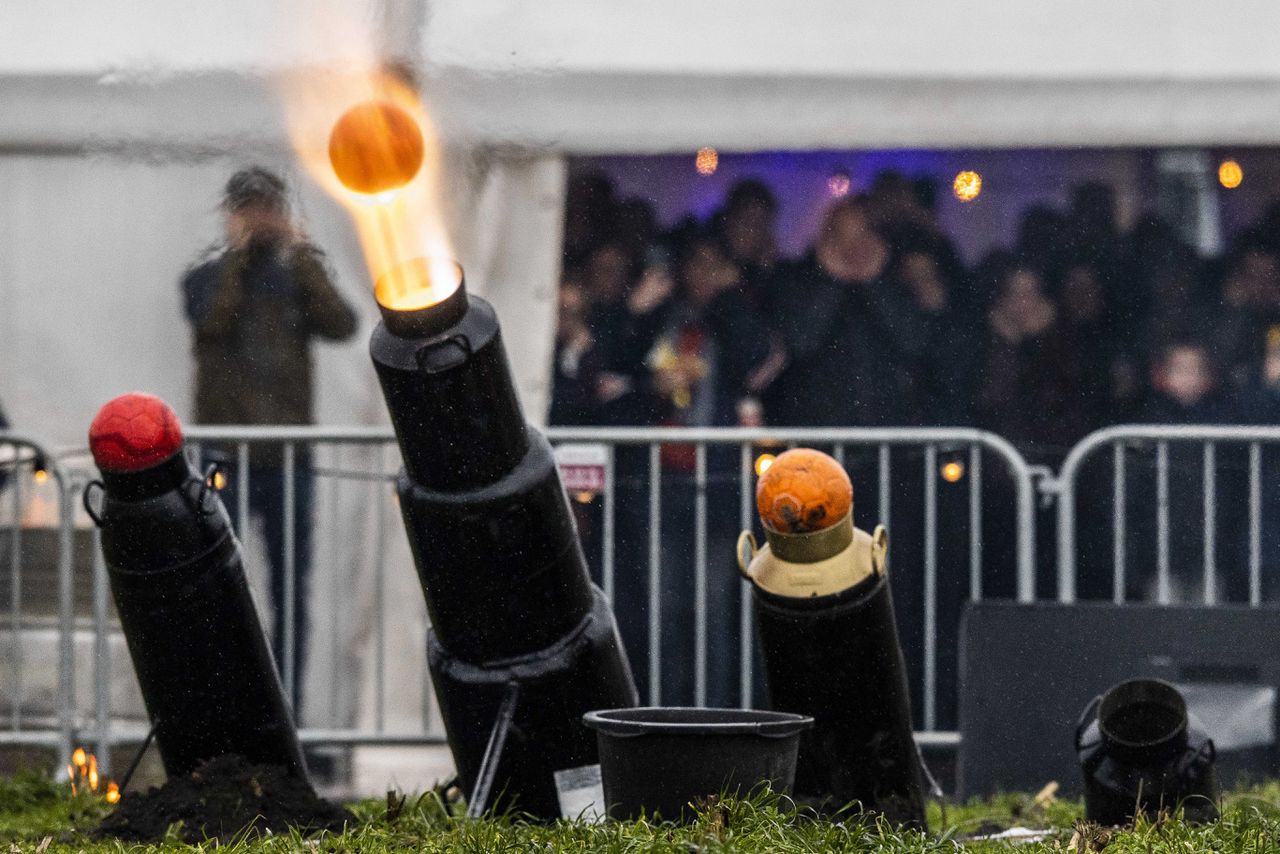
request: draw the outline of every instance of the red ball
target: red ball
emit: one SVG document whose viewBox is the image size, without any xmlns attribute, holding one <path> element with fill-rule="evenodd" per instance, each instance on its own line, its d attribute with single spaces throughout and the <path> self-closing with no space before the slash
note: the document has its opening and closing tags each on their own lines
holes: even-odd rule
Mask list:
<svg viewBox="0 0 1280 854">
<path fill-rule="evenodd" d="M 183 438 L 181 425 L 174 411 L 159 397 L 142 393 L 128 393 L 112 400 L 103 406 L 90 425 L 89 434 L 90 449 L 99 468 L 110 473 L 133 473 L 153 467 L 171 458 L 181 449 Z"/>
</svg>

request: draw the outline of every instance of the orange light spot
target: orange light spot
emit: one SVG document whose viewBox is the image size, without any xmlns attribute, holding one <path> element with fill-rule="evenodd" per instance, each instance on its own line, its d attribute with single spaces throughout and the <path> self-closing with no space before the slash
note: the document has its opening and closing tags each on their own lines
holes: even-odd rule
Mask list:
<svg viewBox="0 0 1280 854">
<path fill-rule="evenodd" d="M 776 458 L 774 455 L 765 453 L 757 457 L 754 464 L 754 469 L 757 476 L 762 476 L 772 465 Z"/>
<path fill-rule="evenodd" d="M 953 182 L 953 193 L 960 202 L 970 202 L 978 198 L 982 190 L 982 177 L 978 172 L 969 170 L 958 172 Z"/>
<path fill-rule="evenodd" d="M 776 458 L 757 483 L 757 509 L 764 523 L 773 530 L 789 533 L 802 533 L 826 529 L 839 521 L 851 511 L 853 494 L 851 482 L 843 467 L 832 457 L 815 449 L 797 448 L 785 452 Z"/>
<path fill-rule="evenodd" d="M 1220 164 L 1218 170 L 1218 179 L 1221 186 L 1227 189 L 1235 189 L 1241 185 L 1243 178 L 1243 170 L 1239 163 L 1233 159 L 1227 159 Z"/>
<path fill-rule="evenodd" d="M 953 483 L 958 482 L 964 475 L 964 465 L 954 460 L 943 465 L 941 469 L 941 475 L 946 482 Z"/>
<path fill-rule="evenodd" d="M 44 484 L 48 479 L 48 472 L 43 469 L 36 469 L 33 475 L 34 481 L 38 484 Z"/>
<path fill-rule="evenodd" d="M 695 168 L 698 174 L 705 176 L 713 175 L 717 171 L 719 159 L 718 153 L 716 149 L 708 146 L 699 149 L 696 154 L 695 159 Z"/>
<path fill-rule="evenodd" d="M 88 781 L 90 791 L 97 792 L 99 781 L 99 774 L 97 766 L 97 761 L 95 755 L 90 754 L 88 765 Z"/>
<path fill-rule="evenodd" d="M 108 781 L 107 788 L 104 796 L 107 803 L 112 804 L 118 803 L 121 798 L 118 785 L 115 781 Z"/>
<path fill-rule="evenodd" d="M 76 768 L 82 769 L 87 766 L 87 755 L 85 749 L 80 747 L 73 752 L 72 763 Z"/>
<path fill-rule="evenodd" d="M 590 491 L 578 491 L 574 497 L 577 502 L 581 504 L 590 504 L 595 498 L 595 493 Z"/>
<path fill-rule="evenodd" d="M 421 128 L 408 112 L 395 104 L 384 101 L 369 101 L 351 108 L 340 117 L 334 126 L 329 139 L 329 156 L 335 173 L 344 186 L 355 192 L 367 195 L 383 194 L 402 188 L 416 176 L 424 161 L 425 145 Z"/>
</svg>

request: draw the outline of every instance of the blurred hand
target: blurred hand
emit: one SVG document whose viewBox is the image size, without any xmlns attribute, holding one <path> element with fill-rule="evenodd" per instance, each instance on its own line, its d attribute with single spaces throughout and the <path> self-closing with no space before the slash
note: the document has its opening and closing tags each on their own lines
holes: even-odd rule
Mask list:
<svg viewBox="0 0 1280 854">
<path fill-rule="evenodd" d="M 916 283 L 915 295 L 918 306 L 923 311 L 930 314 L 937 314 L 942 312 L 947 308 L 948 296 L 945 288 L 937 279 L 929 278 Z"/>
<path fill-rule="evenodd" d="M 262 205 L 251 205 L 228 213 L 226 223 L 227 242 L 232 249 L 243 249 L 256 242 L 277 242 L 288 248 L 304 241 L 305 237 L 301 230 L 292 223 L 287 213 Z"/>
<path fill-rule="evenodd" d="M 645 271 L 640 280 L 628 296 L 627 305 L 631 313 L 638 315 L 648 314 L 666 302 L 674 291 L 675 283 L 673 278 L 667 270 L 661 267 L 649 267 Z"/>
<path fill-rule="evenodd" d="M 1273 351 L 1268 353 L 1264 361 L 1263 370 L 1264 381 L 1269 386 L 1275 386 L 1280 385 L 1280 352 Z"/>
<path fill-rule="evenodd" d="M 739 427 L 751 428 L 764 426 L 763 409 L 758 399 L 750 396 L 739 400 L 736 406 L 737 423 Z"/>
<path fill-rule="evenodd" d="M 1003 306 L 998 306 L 989 314 L 989 324 L 996 335 L 1006 342 L 1014 344 L 1019 343 L 1024 336 L 1023 328 L 1011 311 Z"/>
<path fill-rule="evenodd" d="M 624 375 L 610 372 L 602 372 L 596 376 L 596 397 L 602 403 L 608 403 L 618 399 L 630 391 L 632 387 L 632 382 L 630 378 Z"/>
</svg>

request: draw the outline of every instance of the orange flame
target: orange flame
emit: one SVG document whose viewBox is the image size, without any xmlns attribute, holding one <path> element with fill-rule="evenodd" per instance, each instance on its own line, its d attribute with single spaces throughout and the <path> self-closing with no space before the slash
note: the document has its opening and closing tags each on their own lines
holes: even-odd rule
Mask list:
<svg viewBox="0 0 1280 854">
<path fill-rule="evenodd" d="M 73 751 L 72 761 L 66 768 L 70 783 L 72 795 L 76 796 L 80 791 L 97 792 L 101 783 L 96 755 L 89 753 L 81 746 Z M 119 786 L 114 782 L 108 781 L 104 796 L 108 803 L 116 803 L 120 800 Z"/>
<path fill-rule="evenodd" d="M 353 219 L 379 303 L 391 309 L 412 310 L 441 302 L 461 284 L 445 226 L 441 193 L 441 154 L 438 133 L 410 82 L 378 63 L 375 50 L 347 49 L 347 54 L 360 54 L 345 64 L 295 73 L 286 79 L 284 93 L 289 129 L 294 150 L 310 175 L 346 208 Z M 359 37 L 359 22 L 332 23 L 336 38 Z"/>
</svg>

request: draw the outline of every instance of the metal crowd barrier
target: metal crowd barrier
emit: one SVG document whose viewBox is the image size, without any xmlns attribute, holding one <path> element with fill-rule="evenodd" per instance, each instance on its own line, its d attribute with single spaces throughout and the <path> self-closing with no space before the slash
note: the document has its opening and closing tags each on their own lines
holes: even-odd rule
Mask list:
<svg viewBox="0 0 1280 854">
<path fill-rule="evenodd" d="M 1263 520 L 1263 445 L 1280 443 L 1280 426 L 1121 425 L 1100 430 L 1083 439 L 1070 452 L 1052 489 L 1058 496 L 1057 594 L 1060 601 L 1072 602 L 1076 600 L 1078 575 L 1078 486 L 1080 469 L 1102 449 L 1112 448 L 1112 600 L 1119 605 L 1127 599 L 1127 540 L 1130 525 L 1129 500 L 1131 488 L 1128 460 L 1136 450 L 1154 448 L 1155 503 L 1149 510 L 1154 513 L 1156 533 L 1156 603 L 1171 604 L 1172 594 L 1170 506 L 1173 499 L 1170 482 L 1170 445 L 1201 445 L 1202 545 L 1200 559 L 1203 604 L 1217 605 L 1218 572 L 1219 446 L 1226 445 L 1247 449 L 1247 529 L 1248 603 L 1255 608 L 1263 601 L 1262 554 Z"/>
<path fill-rule="evenodd" d="M 55 748 L 60 766 L 70 762 L 75 723 L 73 635 L 74 613 L 72 564 L 73 486 L 68 473 L 39 441 L 19 433 L 0 430 L 0 473 L 6 480 L 9 521 L 0 531 L 8 541 L 8 631 L 9 635 L 8 726 L 0 730 L 0 745 Z M 57 673 L 54 717 L 50 720 L 31 722 L 23 718 L 26 695 L 25 615 L 23 607 L 23 517 L 26 507 L 28 481 L 51 480 L 56 490 L 55 515 L 57 535 Z"/>
<path fill-rule="evenodd" d="M 955 733 L 937 733 L 938 628 L 937 501 L 938 456 L 940 448 L 967 450 L 970 494 L 969 591 L 972 601 L 982 598 L 982 450 L 992 452 L 1006 464 L 1015 485 L 1018 601 L 1035 601 L 1034 485 L 1028 464 L 1009 442 L 991 433 L 963 428 L 917 428 L 775 429 L 553 428 L 547 432 L 553 443 L 602 442 L 610 447 L 610 468 L 614 449 L 622 445 L 648 445 L 649 577 L 648 702 L 660 702 L 662 678 L 661 500 L 662 470 L 660 455 L 662 445 L 693 445 L 695 449 L 695 637 L 695 703 L 705 702 L 707 646 L 707 456 L 710 446 L 737 447 L 741 528 L 753 528 L 754 516 L 752 479 L 754 450 L 763 445 L 830 447 L 841 462 L 850 448 L 873 448 L 878 454 L 878 520 L 892 531 L 891 447 L 918 446 L 925 450 L 920 475 L 924 482 L 923 649 L 922 712 L 926 741 L 953 742 Z M 740 697 L 745 708 L 753 694 L 752 651 L 752 616 L 749 596 L 742 595 L 739 617 Z M 613 477 L 604 495 L 603 577 L 606 594 L 613 595 L 615 550 Z"/>
<path fill-rule="evenodd" d="M 648 701 L 661 701 L 663 616 L 661 579 L 663 446 L 690 445 L 694 447 L 694 643 L 695 701 L 704 702 L 707 688 L 708 455 L 716 448 L 736 450 L 740 524 L 753 527 L 753 463 L 760 446 L 814 445 L 831 449 L 839 460 L 851 451 L 868 452 L 877 461 L 877 517 L 892 530 L 895 512 L 892 448 L 910 447 L 922 451 L 919 475 L 923 485 L 923 591 L 922 742 L 954 744 L 956 733 L 937 731 L 939 637 L 938 622 L 938 483 L 940 454 L 966 454 L 969 495 L 968 599 L 982 599 L 983 453 L 1002 462 L 1013 485 L 1016 523 L 1016 597 L 1025 603 L 1035 600 L 1034 474 L 1008 441 L 988 432 L 960 428 L 846 429 L 709 429 L 551 428 L 546 433 L 554 445 L 591 443 L 605 446 L 608 472 L 600 495 L 602 518 L 600 553 L 588 556 L 598 565 L 605 592 L 612 597 L 617 586 L 617 485 L 613 476 L 615 453 L 621 446 L 647 446 L 648 594 Z M 294 481 L 299 449 L 361 447 L 373 452 L 372 465 L 349 468 L 314 455 L 315 482 L 373 484 L 377 542 L 368 544 L 373 553 L 374 617 L 369 642 L 374 685 L 372 727 L 306 726 L 300 733 L 305 744 L 382 745 L 440 743 L 444 734 L 426 701 L 420 731 L 394 731 L 387 726 L 387 606 L 384 578 L 388 537 L 403 539 L 391 487 L 399 466 L 391 430 L 379 427 L 242 427 L 192 426 L 187 431 L 189 453 L 198 456 L 212 445 L 231 452 L 235 465 L 235 503 L 228 507 L 241 539 L 252 545 L 250 521 L 251 451 L 260 445 L 280 448 L 284 511 L 284 657 L 281 677 L 290 688 L 296 679 L 290 647 L 295 619 L 291 586 L 296 583 L 293 534 L 296 508 Z M 75 696 L 72 538 L 75 519 L 71 507 L 90 472 L 73 480 L 59 464 L 49 465 L 59 492 L 59 686 L 57 728 L 35 727 L 20 717 L 21 697 L 15 698 L 11 726 L 0 742 L 52 746 L 68 756 L 73 743 L 91 743 L 104 763 L 109 763 L 111 746 L 141 742 L 146 730 L 141 721 L 119 723 L 113 714 L 110 636 L 116 634 L 105 573 L 94 533 L 92 698 L 84 704 Z M 750 703 L 754 685 L 750 597 L 743 595 L 737 617 L 741 655 L 739 695 L 744 706 Z M 20 513 L 15 509 L 10 574 L 14 591 L 21 590 Z M 330 700 L 360 683 L 336 670 L 326 678 Z M 317 561 L 312 579 L 338 592 L 352 578 L 318 575 L 324 567 Z M 10 614 L 16 644 L 20 644 L 21 600 L 15 593 Z M 44 453 L 35 442 L 0 432 L 0 448 L 6 443 Z M 317 520 L 316 529 L 343 525 L 337 517 Z M 20 487 L 10 485 L 16 509 L 22 501 Z M 14 672 L 22 670 L 19 654 Z"/>
</svg>

